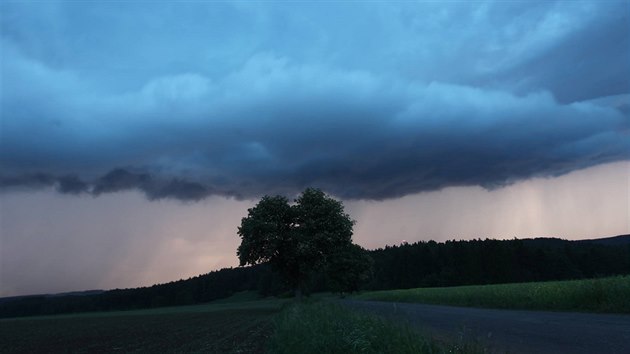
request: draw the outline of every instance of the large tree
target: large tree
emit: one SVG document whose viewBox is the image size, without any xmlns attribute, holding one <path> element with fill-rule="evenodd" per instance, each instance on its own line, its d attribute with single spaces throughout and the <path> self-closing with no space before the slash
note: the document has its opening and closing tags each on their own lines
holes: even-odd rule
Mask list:
<svg viewBox="0 0 630 354">
<path fill-rule="evenodd" d="M 346 214 L 342 203 L 328 196 L 319 189 L 308 188 L 295 201 L 291 206 L 286 198 L 281 196 L 264 196 L 257 205 L 248 210 L 248 216 L 242 219 L 238 234 L 242 240 L 237 252 L 241 266 L 269 262 L 283 277 L 294 290 L 299 299 L 303 287 L 310 275 L 326 267 L 339 249 L 344 249 L 352 244 L 352 236 L 354 221 Z"/>
<path fill-rule="evenodd" d="M 337 292 L 343 296 L 344 293 L 350 293 L 358 291 L 360 286 L 365 283 L 372 277 L 374 262 L 368 252 L 360 246 L 355 244 L 352 244 L 336 249 L 330 258 L 326 268 L 327 283 L 331 291 Z"/>
</svg>

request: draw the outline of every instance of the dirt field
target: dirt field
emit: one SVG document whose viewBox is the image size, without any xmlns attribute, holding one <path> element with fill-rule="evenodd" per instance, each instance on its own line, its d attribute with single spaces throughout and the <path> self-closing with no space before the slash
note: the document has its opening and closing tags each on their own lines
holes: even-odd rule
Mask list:
<svg viewBox="0 0 630 354">
<path fill-rule="evenodd" d="M 201 306 L 181 307 L 181 311 L 170 309 L 147 311 L 118 312 L 37 318 L 10 319 L 0 320 L 0 353 L 48 352 L 87 352 L 91 353 L 134 352 L 205 352 L 228 353 L 264 353 L 267 339 L 272 331 L 271 319 L 281 306 L 256 306 L 249 308 L 219 308 L 210 310 L 206 304 Z"/>
</svg>

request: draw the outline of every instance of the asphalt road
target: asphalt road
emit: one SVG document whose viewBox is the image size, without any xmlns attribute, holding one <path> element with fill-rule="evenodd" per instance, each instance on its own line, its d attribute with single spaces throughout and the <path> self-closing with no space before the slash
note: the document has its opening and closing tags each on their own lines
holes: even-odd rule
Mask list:
<svg viewBox="0 0 630 354">
<path fill-rule="evenodd" d="M 399 321 L 406 322 L 439 339 L 452 341 L 453 340 L 476 341 L 489 348 L 492 352 L 525 353 L 612 353 L 630 354 L 630 315 L 600 314 L 530 311 L 485 309 L 418 304 L 346 300 L 341 302 L 347 306 L 375 313 Z"/>
</svg>

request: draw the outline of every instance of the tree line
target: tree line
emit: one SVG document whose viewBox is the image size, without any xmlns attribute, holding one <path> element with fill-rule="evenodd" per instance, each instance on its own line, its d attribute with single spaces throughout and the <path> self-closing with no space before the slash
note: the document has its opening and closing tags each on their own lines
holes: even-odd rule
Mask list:
<svg viewBox="0 0 630 354">
<path fill-rule="evenodd" d="M 10 317 L 96 311 L 128 310 L 203 303 L 227 297 L 237 292 L 262 289 L 275 281 L 267 275 L 271 272 L 266 264 L 252 267 L 227 268 L 190 278 L 152 286 L 128 289 L 117 289 L 101 292 L 89 292 L 85 295 L 81 294 L 61 295 L 42 295 L 18 297 L 7 299 L 0 299 L 0 317 Z M 267 284 L 263 285 L 258 283 L 263 279 Z"/>
<path fill-rule="evenodd" d="M 357 286 L 363 290 L 377 290 L 443 286 L 577 279 L 623 274 L 630 274 L 630 236 L 625 236 L 615 244 L 564 240 L 549 238 L 536 239 L 449 241 L 442 243 L 431 241 L 389 246 L 367 252 L 374 262 L 370 277 Z M 117 289 L 89 295 L 50 296 L 46 295 L 22 297 L 0 301 L 0 317 L 8 317 L 94 311 L 126 310 L 203 303 L 227 297 L 240 291 L 256 291 L 262 296 L 291 296 L 293 290 L 269 264 L 260 264 L 254 266 L 227 268 L 191 278 L 153 286 L 131 289 Z M 306 293 L 336 289 L 335 281 L 325 271 L 313 275 L 302 286 Z"/>
<path fill-rule="evenodd" d="M 625 237 L 626 242 L 618 245 L 601 244 L 596 242 L 568 241 L 555 238 L 496 240 L 492 239 L 464 241 L 450 241 L 439 243 L 432 241 L 391 246 L 369 252 L 375 262 L 374 276 L 364 287 L 373 290 L 470 285 L 577 279 L 591 278 L 621 274 L 630 274 L 630 236 Z"/>
</svg>

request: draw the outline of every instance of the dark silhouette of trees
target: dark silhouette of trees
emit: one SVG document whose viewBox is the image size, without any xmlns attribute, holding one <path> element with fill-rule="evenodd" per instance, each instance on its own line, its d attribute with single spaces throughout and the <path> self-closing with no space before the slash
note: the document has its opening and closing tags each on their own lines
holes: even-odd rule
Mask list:
<svg viewBox="0 0 630 354">
<path fill-rule="evenodd" d="M 327 265 L 326 272 L 327 286 L 329 290 L 342 294 L 355 292 L 359 290 L 360 286 L 368 281 L 372 276 L 374 262 L 368 251 L 355 244 L 352 244 L 335 250 Z"/>
<path fill-rule="evenodd" d="M 241 266 L 258 264 L 268 262 L 285 280 L 294 290 L 297 298 L 301 298 L 301 294 L 309 280 L 315 273 L 325 270 L 335 256 L 341 255 L 338 250 L 351 247 L 354 221 L 346 214 L 342 203 L 328 196 L 319 189 L 308 188 L 296 199 L 294 205 L 290 205 L 284 196 L 264 196 L 257 205 L 248 210 L 248 216 L 243 218 L 237 234 L 243 239 L 237 251 Z"/>
<path fill-rule="evenodd" d="M 265 287 L 266 295 L 277 295 L 288 290 L 278 285 L 279 279 L 271 273 L 269 265 L 263 264 L 257 266 L 241 268 L 227 268 L 194 277 L 148 287 L 74 293 L 67 295 L 42 295 L 8 298 L 0 298 L 0 317 L 9 317 L 97 311 L 129 310 L 170 306 L 186 305 L 209 302 L 215 300 L 228 297 L 236 293 L 246 291 L 253 291 L 262 292 L 260 287 Z M 270 286 L 259 283 L 263 277 Z"/>
<path fill-rule="evenodd" d="M 299 281 L 302 270 L 296 254 L 297 243 L 294 237 L 294 211 L 289 204 L 287 198 L 280 196 L 264 196 L 257 205 L 248 210 L 248 216 L 242 219 L 241 225 L 238 229 L 238 235 L 243 239 L 237 250 L 237 254 L 241 266 L 249 264 L 269 263 L 283 275 L 291 285 Z"/>
<path fill-rule="evenodd" d="M 607 244 L 594 241 L 570 241 L 552 238 L 501 240 L 493 240 L 447 241 L 443 243 L 437 243 L 433 241 L 391 246 L 369 251 L 375 262 L 374 276 L 365 288 L 376 290 L 427 287 L 492 284 L 591 278 L 612 275 L 630 274 L 630 236 L 625 236 L 626 243 Z"/>
<path fill-rule="evenodd" d="M 613 238 L 597 240 L 571 241 L 549 238 L 537 239 L 449 241 L 442 243 L 432 241 L 390 246 L 366 252 L 373 261 L 373 271 L 368 283 L 355 283 L 366 279 L 361 265 L 369 262 L 358 255 L 358 246 L 336 248 L 326 258 L 326 267 L 319 267 L 308 275 L 309 281 L 302 284 L 306 291 L 351 291 L 359 289 L 399 289 L 404 288 L 446 286 L 591 278 L 615 275 L 630 274 L 630 234 Z M 270 264 L 264 263 L 248 267 L 226 268 L 188 279 L 141 288 L 82 292 L 65 295 L 47 295 L 0 298 L 0 317 L 10 317 L 78 312 L 123 310 L 203 303 L 230 296 L 241 291 L 256 291 L 262 296 L 286 295 L 290 289 L 279 273 L 274 271 Z"/>
</svg>

